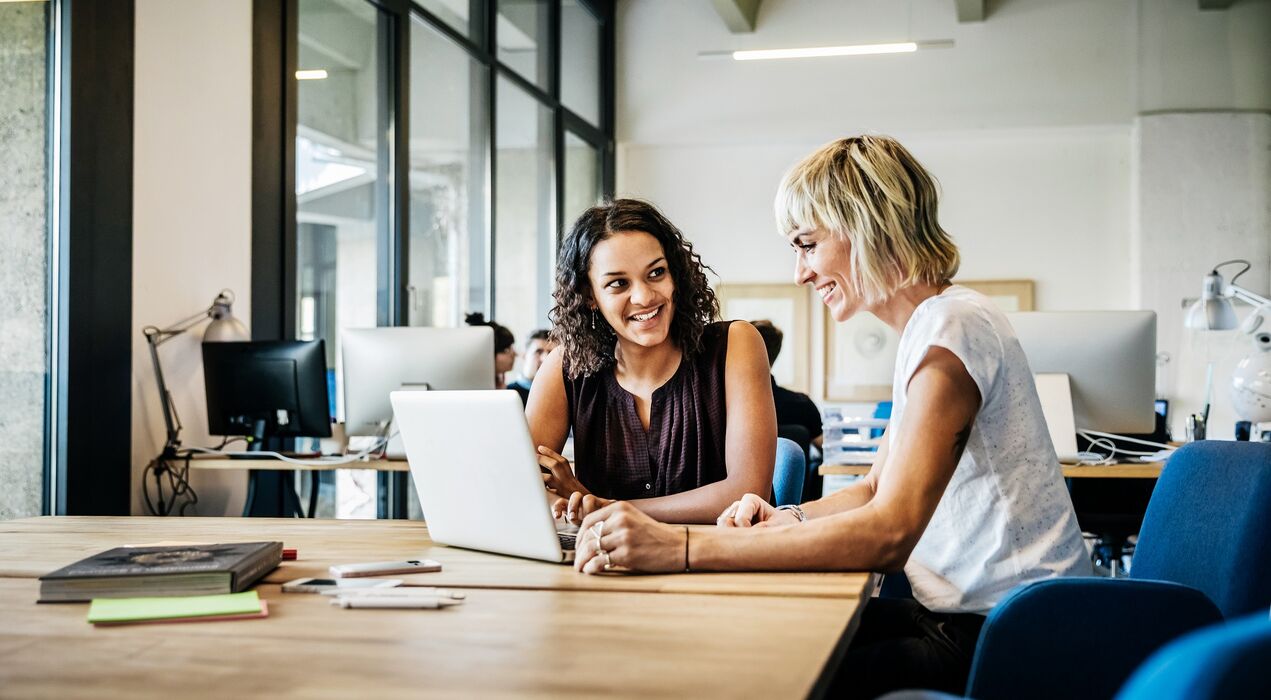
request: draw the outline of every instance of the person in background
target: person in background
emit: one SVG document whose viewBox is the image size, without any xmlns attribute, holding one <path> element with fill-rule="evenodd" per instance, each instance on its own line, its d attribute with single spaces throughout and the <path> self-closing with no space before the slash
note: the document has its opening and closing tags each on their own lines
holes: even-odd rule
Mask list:
<svg viewBox="0 0 1271 700">
<path fill-rule="evenodd" d="M 812 286 L 837 323 L 868 310 L 900 335 L 892 392 L 893 412 L 872 467 L 865 477 L 821 500 L 778 509 L 768 504 L 765 491 L 749 494 L 722 511 L 717 528 L 694 531 L 657 522 L 623 502 L 607 505 L 585 518 L 574 565 L 588 574 L 624 569 L 645 572 L 701 570 L 905 571 L 914 599 L 872 599 L 864 606 L 858 629 L 827 693 L 832 697 L 874 697 L 895 689 L 918 688 L 960 693 L 965 687 L 981 626 L 994 606 L 1019 585 L 1062 576 L 1090 576 L 1091 567 L 1024 351 L 1006 316 L 984 295 L 952 283 L 961 256 L 937 218 L 938 189 L 935 180 L 907 149 L 893 139 L 866 134 L 829 143 L 800 162 L 782 179 L 775 202 L 778 229 L 795 251 L 795 283 Z"/>
<path fill-rule="evenodd" d="M 494 355 L 495 389 L 507 389 L 506 374 L 513 369 L 517 355 L 514 336 L 509 329 L 492 320 L 486 321 L 482 313 L 478 312 L 472 312 L 465 317 L 465 323 L 470 326 L 489 326 L 494 332 Z"/>
<path fill-rule="evenodd" d="M 823 425 L 821 413 L 813 401 L 805 394 L 781 387 L 776 383 L 775 376 L 771 379 L 779 433 L 782 425 L 796 425 L 805 427 L 812 444 L 821 447 L 823 439 Z M 769 320 L 757 320 L 751 322 L 762 336 L 767 354 L 769 366 L 773 365 L 781 350 L 784 333 Z"/>
<path fill-rule="evenodd" d="M 584 211 L 561 243 L 556 276 L 553 337 L 560 342 L 537 372 L 526 411 L 548 488 L 558 496 L 553 511 L 576 523 L 594 509 L 620 498 L 661 522 L 711 523 L 723 507 L 747 492 L 771 492 L 776 446 L 776 423 L 765 351 L 759 334 L 747 321 L 714 321 L 720 310 L 699 256 L 677 228 L 652 205 L 638 200 L 621 199 Z M 573 429 L 574 465 L 558 454 Z"/>
<path fill-rule="evenodd" d="M 523 404 L 527 404 L 532 383 L 544 358 L 555 348 L 555 343 L 551 340 L 549 331 L 544 329 L 532 331 L 527 340 L 521 364 L 521 376 L 516 380 L 508 384 L 508 388 L 516 390 L 522 400 Z"/>
</svg>

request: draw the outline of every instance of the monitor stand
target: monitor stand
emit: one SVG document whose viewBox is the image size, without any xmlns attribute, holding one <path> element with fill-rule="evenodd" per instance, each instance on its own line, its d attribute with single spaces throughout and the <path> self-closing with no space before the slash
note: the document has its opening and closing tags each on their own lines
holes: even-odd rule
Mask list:
<svg viewBox="0 0 1271 700">
<path fill-rule="evenodd" d="M 306 517 L 296 491 L 293 470 L 266 470 L 250 469 L 249 473 L 248 490 L 243 512 L 243 517 Z M 263 430 L 259 430 L 249 447 L 249 451 L 270 451 L 286 454 L 288 439 L 265 436 Z"/>
</svg>

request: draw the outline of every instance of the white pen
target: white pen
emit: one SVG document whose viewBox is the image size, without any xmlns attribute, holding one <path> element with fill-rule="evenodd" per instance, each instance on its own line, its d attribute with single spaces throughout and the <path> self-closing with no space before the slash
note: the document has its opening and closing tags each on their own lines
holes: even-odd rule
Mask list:
<svg viewBox="0 0 1271 700">
<path fill-rule="evenodd" d="M 433 587 L 410 587 L 388 588 L 338 589 L 322 591 L 322 595 L 344 597 L 379 597 L 402 598 L 425 597 L 436 597 L 460 600 L 466 597 L 465 592 Z"/>
<path fill-rule="evenodd" d="M 412 609 L 435 609 L 462 604 L 462 601 L 449 598 L 429 597 L 369 597 L 356 596 L 332 599 L 331 604 L 342 608 Z"/>
</svg>

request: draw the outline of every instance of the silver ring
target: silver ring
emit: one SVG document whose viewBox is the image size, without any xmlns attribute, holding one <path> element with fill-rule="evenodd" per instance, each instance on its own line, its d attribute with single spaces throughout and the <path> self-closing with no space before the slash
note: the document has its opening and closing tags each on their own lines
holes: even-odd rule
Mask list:
<svg viewBox="0 0 1271 700">
<path fill-rule="evenodd" d="M 611 569 L 613 565 L 608 551 L 601 549 L 601 553 L 606 561 L 603 566 L 603 570 L 607 571 Z"/>
</svg>

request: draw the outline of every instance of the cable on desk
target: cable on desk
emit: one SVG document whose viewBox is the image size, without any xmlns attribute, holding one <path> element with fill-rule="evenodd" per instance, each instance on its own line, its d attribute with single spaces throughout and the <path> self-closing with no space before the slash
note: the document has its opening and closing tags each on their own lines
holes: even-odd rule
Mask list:
<svg viewBox="0 0 1271 700">
<path fill-rule="evenodd" d="M 391 436 L 378 438 L 372 445 L 355 454 L 333 457 L 305 458 L 296 458 L 273 451 L 223 451 L 206 448 L 189 448 L 189 452 L 227 456 L 258 457 L 270 457 L 286 463 L 304 466 L 312 466 L 316 465 L 327 466 L 353 463 L 366 460 L 372 455 L 380 451 L 398 433 L 394 432 Z"/>
<path fill-rule="evenodd" d="M 1078 453 L 1079 464 L 1102 465 L 1112 464 L 1117 454 L 1137 457 L 1148 457 L 1157 455 L 1160 450 L 1172 450 L 1173 446 L 1121 435 L 1085 429 L 1079 429 L 1077 434 L 1088 441 L 1092 449 Z M 1158 450 L 1150 452 L 1128 450 L 1117 446 L 1113 439 L 1158 448 Z M 1093 449 L 1098 448 L 1108 451 L 1106 455 Z"/>
</svg>

